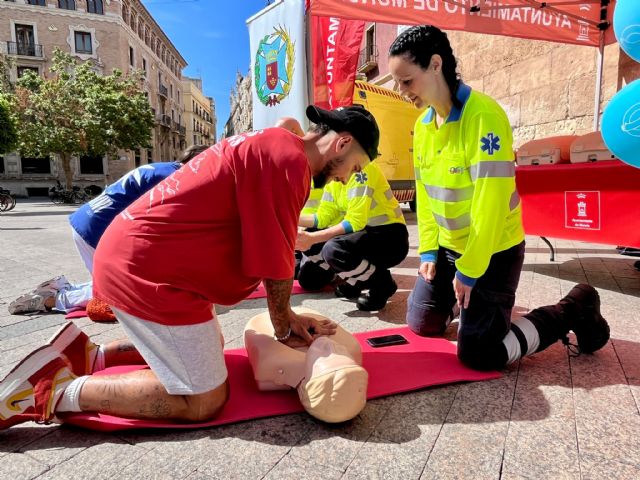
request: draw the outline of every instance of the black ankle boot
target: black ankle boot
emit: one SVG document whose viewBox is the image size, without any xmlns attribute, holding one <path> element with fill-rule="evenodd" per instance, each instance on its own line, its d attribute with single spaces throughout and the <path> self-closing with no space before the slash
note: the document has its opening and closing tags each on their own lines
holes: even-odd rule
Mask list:
<svg viewBox="0 0 640 480">
<path fill-rule="evenodd" d="M 343 283 L 335 287 L 335 296 L 339 298 L 356 299 L 361 295 L 361 289 L 350 285 L 347 283 Z"/>
<path fill-rule="evenodd" d="M 388 300 L 397 290 L 397 284 L 389 274 L 387 281 L 384 283 L 379 285 L 375 285 L 371 287 L 368 293 L 365 293 L 360 296 L 357 301 L 357 308 L 362 311 L 377 311 L 383 309 Z"/>
<path fill-rule="evenodd" d="M 586 284 L 578 284 L 558 303 L 568 324 L 568 328 L 575 333 L 580 353 L 592 353 L 600 349 L 606 344 L 610 337 L 610 329 L 608 323 L 602 316 L 600 312 L 600 300 L 598 292 L 592 287 Z M 565 338 L 563 342 L 568 343 Z"/>
</svg>

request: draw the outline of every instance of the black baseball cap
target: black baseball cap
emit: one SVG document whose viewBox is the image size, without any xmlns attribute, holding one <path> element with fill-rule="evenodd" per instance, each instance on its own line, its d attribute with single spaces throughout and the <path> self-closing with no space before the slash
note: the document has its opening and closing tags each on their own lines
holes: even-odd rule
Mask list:
<svg viewBox="0 0 640 480">
<path fill-rule="evenodd" d="M 375 159 L 378 155 L 378 150 L 380 134 L 376 120 L 370 112 L 360 105 L 355 105 L 344 107 L 339 107 L 333 110 L 326 110 L 313 105 L 309 105 L 306 110 L 306 115 L 309 120 L 315 124 L 322 124 L 326 125 L 336 132 L 348 132 L 355 138 L 367 154 L 371 160 Z"/>
</svg>

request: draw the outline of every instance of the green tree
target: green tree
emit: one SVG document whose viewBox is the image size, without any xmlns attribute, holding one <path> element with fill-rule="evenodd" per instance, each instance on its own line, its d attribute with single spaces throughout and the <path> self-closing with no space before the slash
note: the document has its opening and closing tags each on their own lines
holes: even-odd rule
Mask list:
<svg viewBox="0 0 640 480">
<path fill-rule="evenodd" d="M 18 148 L 22 155 L 36 156 L 57 155 L 65 175 L 67 187 L 71 187 L 73 173 L 70 160 L 73 155 L 115 155 L 118 150 L 130 150 L 138 148 L 150 148 L 151 131 L 154 121 L 149 103 L 141 87 L 143 78 L 137 73 L 125 77 L 118 69 L 110 75 L 101 75 L 94 70 L 94 65 L 90 62 L 79 63 L 68 54 L 56 49 L 53 54 L 49 77 L 45 79 L 32 72 L 27 72 L 17 81 L 13 102 L 18 138 Z"/>
<path fill-rule="evenodd" d="M 17 142 L 17 135 L 14 121 L 10 113 L 10 105 L 8 101 L 3 98 L 0 92 L 0 153 L 13 151 Z"/>
<path fill-rule="evenodd" d="M 9 78 L 9 73 L 11 65 L 9 58 L 0 53 L 0 154 L 14 150 L 17 143 L 17 134 L 14 120 L 11 114 L 12 110 L 11 98 L 11 93 L 12 87 Z"/>
</svg>

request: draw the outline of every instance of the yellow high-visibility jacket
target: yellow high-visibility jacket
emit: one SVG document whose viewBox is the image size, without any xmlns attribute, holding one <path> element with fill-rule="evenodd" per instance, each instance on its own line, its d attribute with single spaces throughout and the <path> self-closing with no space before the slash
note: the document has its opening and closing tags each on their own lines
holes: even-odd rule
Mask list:
<svg viewBox="0 0 640 480">
<path fill-rule="evenodd" d="M 378 164 L 374 161 L 369 163 L 360 172 L 353 174 L 346 185 L 339 182 L 330 182 L 325 188 L 320 205 L 315 215 L 315 227 L 323 229 L 341 222 L 347 233 L 359 231 L 368 226 L 377 226 L 398 223 L 406 224 L 405 220 L 398 202 L 395 198 L 388 182 Z"/>
<path fill-rule="evenodd" d="M 429 108 L 417 119 L 414 132 L 414 158 L 419 236 L 419 251 L 422 261 L 436 261 L 437 249 L 441 246 L 462 254 L 456 262 L 458 279 L 471 286 L 485 273 L 492 255 L 523 242 L 524 232 L 522 225 L 520 201 L 516 188 L 514 156 L 512 146 L 512 131 L 507 117 L 502 108 L 490 97 L 461 84 L 456 94 L 463 108 L 453 107 L 446 121 L 437 127 L 434 108 Z"/>
<path fill-rule="evenodd" d="M 313 215 L 317 210 L 320 204 L 324 189 L 322 188 L 314 188 L 314 184 L 312 179 L 311 186 L 310 195 L 301 212 L 301 215 Z"/>
</svg>

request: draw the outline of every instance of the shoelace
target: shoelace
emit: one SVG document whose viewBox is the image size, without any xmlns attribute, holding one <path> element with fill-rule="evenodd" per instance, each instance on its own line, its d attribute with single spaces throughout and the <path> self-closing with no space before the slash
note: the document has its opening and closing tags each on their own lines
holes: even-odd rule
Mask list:
<svg viewBox="0 0 640 480">
<path fill-rule="evenodd" d="M 581 353 L 580 347 L 576 344 L 571 343 L 568 336 L 565 336 L 565 337 L 561 339 L 563 344 L 566 346 L 569 353 L 569 358 L 574 358 L 580 356 L 582 352 Z"/>
</svg>

